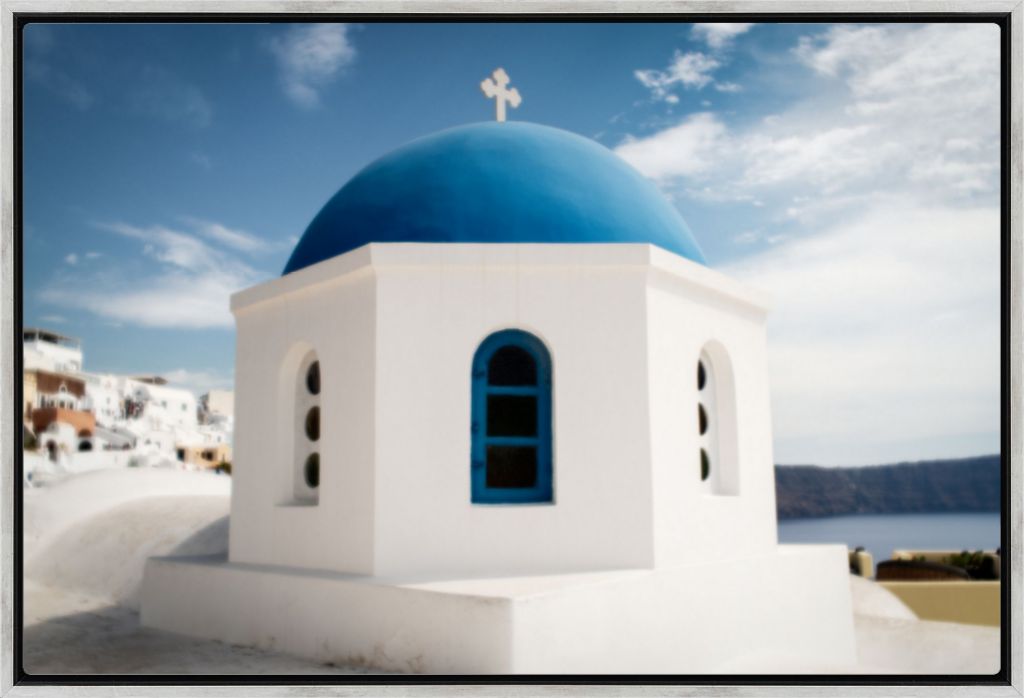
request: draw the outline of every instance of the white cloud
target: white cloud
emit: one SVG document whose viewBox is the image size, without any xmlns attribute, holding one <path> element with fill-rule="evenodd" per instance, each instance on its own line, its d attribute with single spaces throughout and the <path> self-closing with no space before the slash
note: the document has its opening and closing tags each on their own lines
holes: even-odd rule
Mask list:
<svg viewBox="0 0 1024 698">
<path fill-rule="evenodd" d="M 694 26 L 693 35 L 706 40 L 714 52 L 706 53 L 698 51 L 683 52 L 676 50 L 670 63 L 664 70 L 650 69 L 639 69 L 634 71 L 634 76 L 645 87 L 650 90 L 653 99 L 677 105 L 680 97 L 672 91 L 678 87 L 688 90 L 701 90 L 711 84 L 719 92 L 734 93 L 742 91 L 742 86 L 734 82 L 716 82 L 713 75 L 716 70 L 722 67 L 727 60 L 724 53 L 720 51 L 733 37 L 749 29 L 750 24 L 699 24 Z"/>
<path fill-rule="evenodd" d="M 81 255 L 77 253 L 69 253 L 64 258 L 65 263 L 72 266 L 76 266 L 81 261 L 93 261 L 103 256 L 102 253 L 94 251 L 88 251 Z"/>
<path fill-rule="evenodd" d="M 747 230 L 733 236 L 732 241 L 739 245 L 751 245 L 755 243 L 763 242 L 771 245 L 775 245 L 789 238 L 782 234 L 771 234 L 767 233 L 763 230 Z M 753 205 L 757 205 L 756 201 Z"/>
<path fill-rule="evenodd" d="M 44 322 L 56 324 L 62 324 L 67 322 L 67 319 L 63 316 L 55 314 L 50 314 L 39 317 Z"/>
<path fill-rule="evenodd" d="M 213 389 L 222 389 L 229 390 L 233 389 L 233 377 L 211 369 L 201 370 L 193 370 L 181 368 L 157 372 L 160 376 L 166 379 L 170 384 L 188 389 L 199 397 Z"/>
<path fill-rule="evenodd" d="M 29 81 L 42 87 L 56 96 L 82 111 L 88 110 L 96 101 L 94 94 L 81 82 L 54 68 L 41 58 L 29 58 L 25 64 L 25 75 Z"/>
<path fill-rule="evenodd" d="M 232 248 L 245 252 L 257 252 L 269 249 L 270 245 L 264 240 L 244 231 L 229 228 L 219 223 L 186 217 L 185 220 L 195 227 L 201 234 L 215 241 Z"/>
<path fill-rule="evenodd" d="M 655 137 L 624 142 L 614 151 L 620 156 L 649 177 L 656 179 L 697 176 L 711 168 L 718 153 L 726 144 L 726 127 L 711 113 L 698 113 L 689 116 L 679 125 L 658 133 Z"/>
<path fill-rule="evenodd" d="M 894 460 L 969 455 L 998 450 L 999 410 L 999 215 L 997 209 L 945 209 L 910 205 L 891 210 L 877 209 L 860 218 L 831 226 L 803 240 L 788 242 L 725 267 L 722 271 L 772 295 L 774 308 L 769 317 L 769 349 L 776 461 L 785 463 L 868 464 Z"/>
<path fill-rule="evenodd" d="M 712 49 L 722 49 L 732 42 L 734 38 L 750 30 L 753 24 L 747 23 L 699 23 L 694 25 L 690 35 L 697 39 L 704 40 Z"/>
<path fill-rule="evenodd" d="M 813 98 L 740 129 L 729 128 L 719 115 L 706 111 L 697 123 L 686 121 L 642 138 L 627 138 L 616 151 L 639 169 L 672 189 L 692 187 L 695 180 L 724 199 L 791 190 L 828 200 L 817 208 L 834 212 L 833 203 L 863 204 L 862 197 L 897 191 L 942 202 L 968 202 L 998 195 L 999 65 L 997 29 L 989 25 L 943 25 L 833 28 L 819 37 L 804 37 L 794 51 L 800 62 L 833 82 L 837 89 L 826 98 Z M 695 149 L 705 151 L 704 168 L 687 164 Z M 664 181 L 674 178 L 694 180 L 675 184 Z"/>
<path fill-rule="evenodd" d="M 199 88 L 182 80 L 168 71 L 154 66 L 146 66 L 142 72 L 143 86 L 134 91 L 130 96 L 130 104 L 137 112 L 169 121 L 180 122 L 193 127 L 204 128 L 212 124 L 213 114 L 213 107 Z"/>
<path fill-rule="evenodd" d="M 161 262 L 187 270 L 208 270 L 216 267 L 211 249 L 200 240 L 189 234 L 177 231 L 161 226 L 152 226 L 148 228 L 142 228 L 122 223 L 102 224 L 101 227 L 124 236 L 146 242 L 143 253 Z"/>
<path fill-rule="evenodd" d="M 278 61 L 284 91 L 293 102 L 304 108 L 312 108 L 319 104 L 319 90 L 343 69 L 354 61 L 357 52 L 347 36 L 348 24 L 325 24 L 302 25 L 293 27 L 271 41 L 270 47 Z"/>
<path fill-rule="evenodd" d="M 123 223 L 111 223 L 98 226 L 142 244 L 142 255 L 154 262 L 156 266 L 126 263 L 91 274 L 57 278 L 41 295 L 43 301 L 63 307 L 85 310 L 109 321 L 152 327 L 189 329 L 230 328 L 234 322 L 229 310 L 229 298 L 232 293 L 262 280 L 266 275 L 239 261 L 234 254 L 212 246 L 192 234 L 157 225 L 144 228 Z"/>
<path fill-rule="evenodd" d="M 26 27 L 24 33 L 25 65 L 25 76 L 28 81 L 37 85 L 82 111 L 89 109 L 96 101 L 95 95 L 80 81 L 52 67 L 51 62 L 53 53 L 63 47 L 53 25 L 34 23 Z"/>
<path fill-rule="evenodd" d="M 994 25 L 928 25 L 838 26 L 800 41 L 791 56 L 822 89 L 776 112 L 734 127 L 724 115 L 704 111 L 644 137 L 627 137 L 615 152 L 661 185 L 686 210 L 686 199 L 714 202 L 757 202 L 756 215 L 740 222 L 746 229 L 727 238 L 736 259 L 723 270 L 773 295 L 776 308 L 769 317 L 769 346 L 777 461 L 852 464 L 983 453 L 997 450 L 999 426 L 999 33 Z M 730 232 L 697 229 L 698 240 Z"/>
<path fill-rule="evenodd" d="M 671 96 L 669 90 L 679 84 L 686 89 L 701 89 L 712 81 L 711 73 L 722 64 L 714 58 L 701 52 L 682 53 L 676 50 L 673 60 L 665 70 L 646 69 L 634 71 L 634 75 L 644 86 L 650 90 L 654 98 L 664 100 Z"/>
</svg>

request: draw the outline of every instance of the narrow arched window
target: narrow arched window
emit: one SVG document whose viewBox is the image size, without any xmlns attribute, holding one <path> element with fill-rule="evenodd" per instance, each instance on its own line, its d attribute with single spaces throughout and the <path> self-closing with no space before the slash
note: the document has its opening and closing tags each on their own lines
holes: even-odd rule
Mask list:
<svg viewBox="0 0 1024 698">
<path fill-rule="evenodd" d="M 310 504 L 317 504 L 320 478 L 320 459 L 319 455 L 321 432 L 320 388 L 320 364 L 315 353 L 311 351 L 302 360 L 295 383 L 295 396 L 293 472 L 294 494 L 297 501 Z"/>
<path fill-rule="evenodd" d="M 738 439 L 736 424 L 736 403 L 733 373 L 728 353 L 718 341 L 708 342 L 700 353 L 696 368 L 696 384 L 697 392 L 696 419 L 699 474 L 705 493 L 724 495 L 734 495 L 739 493 L 739 474 L 737 453 Z"/>
<path fill-rule="evenodd" d="M 481 343 L 474 357 L 472 369 L 471 479 L 472 503 L 543 503 L 553 501 L 551 411 L 552 368 L 548 350 L 536 336 L 520 330 L 503 330 L 490 335 Z"/>
<path fill-rule="evenodd" d="M 702 352 L 697 365 L 698 415 L 698 422 L 700 470 L 700 477 L 703 482 L 712 482 L 713 469 L 717 472 L 718 464 L 717 413 L 715 408 L 716 388 L 712 365 L 710 359 L 707 354 Z"/>
</svg>

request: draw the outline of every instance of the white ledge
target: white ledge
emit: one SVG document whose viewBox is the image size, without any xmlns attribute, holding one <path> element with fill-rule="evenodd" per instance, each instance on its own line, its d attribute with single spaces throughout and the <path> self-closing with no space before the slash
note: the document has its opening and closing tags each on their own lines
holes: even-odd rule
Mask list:
<svg viewBox="0 0 1024 698">
<path fill-rule="evenodd" d="M 371 243 L 345 253 L 235 293 L 231 298 L 231 311 L 237 313 L 268 301 L 326 284 L 355 280 L 367 273 L 401 269 L 479 267 L 494 269 L 515 268 L 632 269 L 657 273 L 653 277 L 665 277 L 682 282 L 688 287 L 699 287 L 762 315 L 770 308 L 763 296 L 724 274 L 653 245 L 642 243 Z"/>
</svg>

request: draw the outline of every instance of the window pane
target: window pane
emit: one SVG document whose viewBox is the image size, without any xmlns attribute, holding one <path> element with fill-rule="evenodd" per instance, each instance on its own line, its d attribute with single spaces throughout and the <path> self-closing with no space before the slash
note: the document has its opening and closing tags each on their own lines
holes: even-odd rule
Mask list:
<svg viewBox="0 0 1024 698">
<path fill-rule="evenodd" d="M 306 380 L 307 389 L 311 394 L 316 395 L 320 393 L 320 375 L 319 362 L 315 360 L 309 367 L 307 371 Z"/>
<path fill-rule="evenodd" d="M 706 412 L 703 404 L 698 404 L 698 408 L 699 434 L 703 435 L 707 432 L 708 424 L 708 420 Z"/>
<path fill-rule="evenodd" d="M 537 398 L 533 396 L 487 395 L 487 436 L 536 436 L 537 430 Z"/>
<path fill-rule="evenodd" d="M 504 346 L 496 351 L 491 358 L 488 367 L 488 381 L 489 385 L 506 386 L 537 385 L 537 370 L 533 357 L 525 350 L 517 346 Z"/>
<path fill-rule="evenodd" d="M 701 471 L 701 481 L 707 480 L 710 475 L 711 463 L 707 451 L 703 448 L 700 449 Z"/>
<path fill-rule="evenodd" d="M 705 368 L 703 362 L 699 361 L 698 363 L 697 378 L 697 383 L 698 391 L 703 390 L 705 386 L 706 382 L 706 373 Z"/>
<path fill-rule="evenodd" d="M 317 488 L 319 484 L 319 455 L 315 452 L 309 455 L 304 465 L 304 478 L 307 486 L 313 489 Z"/>
<path fill-rule="evenodd" d="M 535 486 L 537 475 L 537 451 L 536 447 L 512 446 L 487 446 L 487 457 L 486 485 L 490 488 L 527 488 Z"/>
<path fill-rule="evenodd" d="M 319 407 L 313 406 L 308 412 L 305 421 L 305 431 L 308 438 L 313 441 L 318 441 L 320 434 L 320 414 Z"/>
</svg>

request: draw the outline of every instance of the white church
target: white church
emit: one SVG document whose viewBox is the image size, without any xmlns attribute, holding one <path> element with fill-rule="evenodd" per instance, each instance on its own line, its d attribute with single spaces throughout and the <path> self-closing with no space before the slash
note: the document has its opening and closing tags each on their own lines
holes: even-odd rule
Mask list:
<svg viewBox="0 0 1024 698">
<path fill-rule="evenodd" d="M 804 672 L 856 662 L 846 548 L 842 546 L 781 546 L 777 540 L 764 304 L 757 294 L 708 267 L 686 223 L 653 184 L 603 146 L 557 128 L 503 120 L 504 101 L 518 105 L 503 70 L 482 85 L 499 103 L 499 121 L 452 128 L 414 141 L 373 162 L 345 184 L 312 220 L 279 278 L 239 292 L 231 300 L 237 325 L 235 454 L 228 557 L 154 559 L 147 564 L 142 594 L 142 623 L 159 629 L 384 670 L 452 674 L 493 673 L 716 673 L 799 665 Z"/>
</svg>

